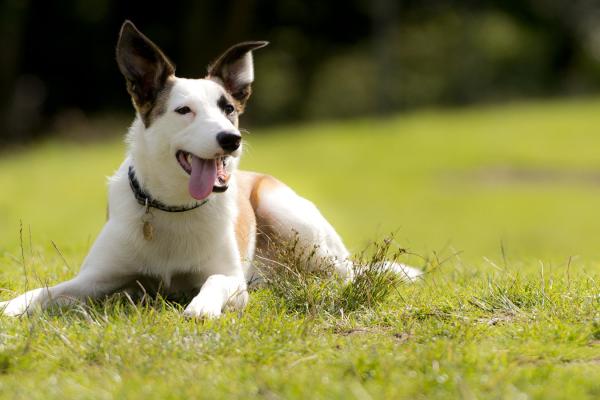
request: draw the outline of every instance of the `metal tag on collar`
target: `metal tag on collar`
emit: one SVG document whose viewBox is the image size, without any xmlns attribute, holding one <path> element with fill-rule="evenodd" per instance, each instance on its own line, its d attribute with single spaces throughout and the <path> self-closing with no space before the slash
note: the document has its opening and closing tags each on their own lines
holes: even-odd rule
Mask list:
<svg viewBox="0 0 600 400">
<path fill-rule="evenodd" d="M 145 200 L 145 212 L 142 218 L 143 226 L 142 230 L 143 234 L 145 240 L 150 241 L 153 239 L 154 233 L 154 228 L 151 222 L 153 215 L 150 209 L 149 203 L 147 197 Z"/>
</svg>

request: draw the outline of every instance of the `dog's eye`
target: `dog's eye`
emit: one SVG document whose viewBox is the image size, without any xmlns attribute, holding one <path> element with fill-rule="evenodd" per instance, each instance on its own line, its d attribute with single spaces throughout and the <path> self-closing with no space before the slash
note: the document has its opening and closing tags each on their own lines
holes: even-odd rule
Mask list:
<svg viewBox="0 0 600 400">
<path fill-rule="evenodd" d="M 234 113 L 235 112 L 235 108 L 234 106 L 230 104 L 226 104 L 223 109 L 226 115 L 230 115 Z"/>
<path fill-rule="evenodd" d="M 230 116 L 236 111 L 235 107 L 232 105 L 224 95 L 222 95 L 219 99 L 217 103 L 217 106 L 223 111 L 225 115 Z"/>
<path fill-rule="evenodd" d="M 191 109 L 187 106 L 183 106 L 176 108 L 174 111 L 179 114 L 183 115 L 187 114 L 191 112 Z"/>
</svg>

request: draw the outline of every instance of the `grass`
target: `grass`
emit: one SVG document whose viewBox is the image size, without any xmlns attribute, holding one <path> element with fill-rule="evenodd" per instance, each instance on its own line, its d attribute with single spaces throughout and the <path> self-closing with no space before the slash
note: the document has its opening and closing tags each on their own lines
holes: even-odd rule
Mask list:
<svg viewBox="0 0 600 400">
<path fill-rule="evenodd" d="M 392 237 L 373 244 L 369 252 L 365 251 L 355 259 L 354 277 L 350 282 L 346 282 L 334 274 L 335 268 L 331 260 L 314 260 L 317 247 L 305 249 L 299 248 L 298 237 L 289 243 L 280 244 L 271 260 L 265 263 L 258 256 L 257 265 L 264 281 L 260 286 L 267 287 L 279 300 L 284 310 L 316 317 L 320 315 L 339 315 L 365 309 L 372 309 L 388 298 L 397 286 L 408 281 L 408 277 L 398 275 L 385 269 L 386 262 L 398 262 L 399 256 L 405 252 L 402 248 L 395 251 Z"/>
<path fill-rule="evenodd" d="M 600 99 L 527 103 L 456 110 L 421 111 L 383 120 L 366 119 L 277 128 L 251 134 L 242 166 L 274 174 L 316 202 L 355 251 L 393 231 L 395 241 L 382 243 L 402 261 L 427 268 L 425 279 L 416 285 L 388 284 L 383 275 L 368 276 L 359 286 L 347 290 L 323 277 L 300 272 L 253 293 L 245 313 L 227 313 L 222 319 L 203 323 L 181 319 L 181 305 L 154 298 L 135 303 L 120 295 L 101 303 L 50 311 L 34 318 L 10 319 L 0 317 L 0 398 L 269 398 L 486 398 L 591 399 L 600 397 L 600 261 L 598 201 L 600 197 L 600 136 Z M 118 166 L 125 148 L 119 140 L 84 145 L 53 140 L 20 152 L 0 156 L 0 284 L 2 301 L 29 287 L 55 283 L 73 276 L 105 219 L 105 177 Z"/>
</svg>

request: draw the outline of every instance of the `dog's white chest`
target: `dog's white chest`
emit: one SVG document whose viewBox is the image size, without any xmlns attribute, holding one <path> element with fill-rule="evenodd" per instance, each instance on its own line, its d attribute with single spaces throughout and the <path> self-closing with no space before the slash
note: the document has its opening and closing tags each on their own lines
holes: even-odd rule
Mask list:
<svg viewBox="0 0 600 400">
<path fill-rule="evenodd" d="M 139 221 L 136 234 L 139 250 L 140 268 L 152 275 L 169 276 L 176 273 L 203 272 L 204 268 L 221 250 L 227 238 L 228 230 L 232 230 L 231 221 L 218 214 L 213 214 L 213 208 L 220 208 L 208 206 L 206 210 L 189 215 L 165 213 L 155 211 L 153 219 L 144 219 Z M 152 226 L 152 238 L 148 238 L 148 224 Z"/>
<path fill-rule="evenodd" d="M 127 264 L 133 273 L 162 279 L 167 284 L 173 276 L 181 274 L 192 274 L 205 278 L 215 258 L 223 258 L 223 253 L 232 253 L 232 249 L 223 247 L 234 240 L 234 210 L 229 203 L 234 193 L 224 193 L 211 199 L 205 204 L 197 209 L 184 212 L 168 212 L 152 209 L 146 214 L 133 196 L 125 175 L 121 174 L 110 184 L 110 221 L 118 227 L 119 236 L 128 243 Z M 148 224 L 152 227 L 151 238 L 148 237 Z"/>
</svg>

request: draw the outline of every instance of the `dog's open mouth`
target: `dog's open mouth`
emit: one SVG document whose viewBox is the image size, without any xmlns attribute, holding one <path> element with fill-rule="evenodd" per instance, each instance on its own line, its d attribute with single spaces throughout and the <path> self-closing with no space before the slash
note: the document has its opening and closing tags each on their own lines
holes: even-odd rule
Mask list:
<svg viewBox="0 0 600 400">
<path fill-rule="evenodd" d="M 203 159 L 183 150 L 179 150 L 176 154 L 177 160 L 184 171 L 190 175 L 189 188 L 189 192 L 191 196 L 198 200 L 202 200 L 209 196 L 212 192 L 222 192 L 227 191 L 230 175 L 226 170 L 226 164 L 229 157 L 223 156 L 213 159 Z"/>
</svg>

